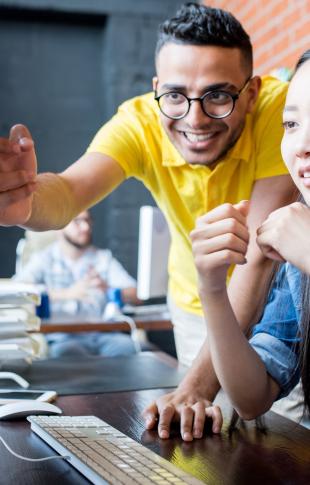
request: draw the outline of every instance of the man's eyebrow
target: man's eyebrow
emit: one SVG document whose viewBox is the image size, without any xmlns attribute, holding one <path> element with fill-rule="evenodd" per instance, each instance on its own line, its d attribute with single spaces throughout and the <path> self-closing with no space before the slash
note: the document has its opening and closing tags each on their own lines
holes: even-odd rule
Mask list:
<svg viewBox="0 0 310 485">
<path fill-rule="evenodd" d="M 293 105 L 287 105 L 289 106 L 285 106 L 283 111 L 285 112 L 292 111 L 297 111 L 297 107 Z"/>
<path fill-rule="evenodd" d="M 201 89 L 201 92 L 205 93 L 206 92 L 215 90 L 226 89 L 238 89 L 234 85 L 230 83 L 225 82 L 223 83 L 216 83 L 208 85 Z M 163 90 L 172 91 L 187 91 L 187 87 L 184 85 L 173 83 L 174 84 L 166 83 L 161 86 L 162 91 Z"/>
</svg>

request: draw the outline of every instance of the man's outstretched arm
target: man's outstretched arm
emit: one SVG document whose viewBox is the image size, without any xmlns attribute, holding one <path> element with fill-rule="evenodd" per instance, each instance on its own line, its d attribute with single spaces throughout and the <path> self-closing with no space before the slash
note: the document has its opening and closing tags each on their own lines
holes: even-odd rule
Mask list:
<svg viewBox="0 0 310 485">
<path fill-rule="evenodd" d="M 28 129 L 22 125 L 17 125 L 11 129 L 10 138 L 0 138 L 0 225 L 19 225 L 34 230 L 58 229 L 63 227 L 74 217 L 83 210 L 93 205 L 107 195 L 124 180 L 125 175 L 118 163 L 111 158 L 99 153 L 87 153 L 68 168 L 62 174 L 46 173 L 37 175 L 37 164 L 34 143 Z"/>
</svg>

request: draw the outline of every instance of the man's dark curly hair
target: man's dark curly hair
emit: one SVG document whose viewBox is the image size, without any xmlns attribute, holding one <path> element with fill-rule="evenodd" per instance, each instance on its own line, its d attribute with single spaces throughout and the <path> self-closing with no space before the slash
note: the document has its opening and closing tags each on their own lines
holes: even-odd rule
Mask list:
<svg viewBox="0 0 310 485">
<path fill-rule="evenodd" d="M 201 5 L 195 2 L 188 2 L 181 6 L 174 17 L 163 22 L 159 27 L 157 44 L 156 49 L 156 57 L 164 45 L 168 43 L 172 43 L 205 46 L 218 46 L 226 48 L 237 48 L 241 51 L 244 62 L 244 66 L 250 76 L 252 72 L 253 66 L 253 57 L 252 46 L 249 35 L 245 31 L 239 21 L 230 13 L 221 9 Z"/>
</svg>

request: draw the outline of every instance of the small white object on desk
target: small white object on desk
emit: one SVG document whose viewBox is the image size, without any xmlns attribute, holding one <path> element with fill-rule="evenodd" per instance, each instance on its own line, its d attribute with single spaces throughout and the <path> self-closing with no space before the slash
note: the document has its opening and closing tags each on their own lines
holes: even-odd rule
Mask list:
<svg viewBox="0 0 310 485">
<path fill-rule="evenodd" d="M 58 407 L 52 404 L 46 402 L 42 402 L 35 400 L 24 400 L 21 402 L 16 402 L 8 404 L 2 405 L 0 408 L 0 420 L 7 420 L 18 419 L 32 415 L 53 415 L 62 414 L 62 410 Z"/>
</svg>

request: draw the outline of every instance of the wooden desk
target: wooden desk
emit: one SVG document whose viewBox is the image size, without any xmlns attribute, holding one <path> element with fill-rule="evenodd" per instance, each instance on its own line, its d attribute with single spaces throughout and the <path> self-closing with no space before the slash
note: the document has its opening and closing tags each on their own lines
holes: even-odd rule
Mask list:
<svg viewBox="0 0 310 485">
<path fill-rule="evenodd" d="M 56 402 L 67 415 L 97 415 L 125 433 L 170 461 L 191 473 L 201 480 L 210 485 L 310 485 L 310 431 L 271 412 L 267 413 L 266 420 L 268 431 L 266 435 L 256 431 L 253 421 L 247 424 L 245 429 L 241 428 L 230 437 L 227 431 L 229 420 L 230 408 L 223 396 L 219 395 L 219 402 L 226 416 L 223 432 L 219 435 L 208 435 L 202 439 L 187 443 L 182 441 L 177 427 L 169 440 L 160 440 L 156 431 L 145 431 L 141 413 L 145 406 L 158 396 L 166 393 L 167 389 L 157 389 L 59 397 Z M 30 463 L 19 460 L 8 453 L 0 442 L 0 485 L 22 485 L 35 484 L 53 485 L 57 482 L 62 485 L 71 484 L 85 485 L 89 482 L 67 463 L 60 460 L 40 463 Z M 16 422 L 0 422 L 0 434 L 16 452 L 29 457 L 38 457 L 49 456 L 55 453 L 40 438 L 31 432 L 29 423 L 24 420 Z M 166 362 L 172 367 L 176 366 L 176 360 L 160 353 L 157 360 Z M 102 373 L 111 372 L 111 359 L 102 360 Z M 126 373 L 126 366 L 116 366 L 112 378 L 117 379 L 118 372 Z"/>
<path fill-rule="evenodd" d="M 63 397 L 58 399 L 57 403 L 67 415 L 90 415 L 95 414 L 170 461 L 191 473 L 209 485 L 310 485 L 310 432 L 304 428 L 271 412 L 267 414 L 266 422 L 268 427 L 267 436 L 255 431 L 253 423 L 248 423 L 245 429 L 235 432 L 230 439 L 226 430 L 227 422 L 221 435 L 209 436 L 191 443 L 183 442 L 176 431 L 171 440 L 160 440 L 156 431 L 146 431 L 140 414 L 145 405 L 151 400 L 167 391 L 156 390 Z M 13 457 L 2 446 L 0 456 L 1 484 L 12 485 L 44 484 L 45 485 L 65 484 L 84 485 L 90 483 L 68 464 L 60 460 L 40 463 L 27 463 Z M 54 453 L 42 440 L 30 431 L 30 425 L 24 421 L 0 423 L 0 434 L 16 452 L 32 457 L 49 456 Z"/>
<path fill-rule="evenodd" d="M 131 331 L 127 322 L 104 322 L 101 320 L 88 318 L 70 317 L 53 317 L 47 320 L 42 320 L 40 331 L 42 333 L 68 332 L 69 333 L 98 331 L 103 332 L 126 331 Z M 135 322 L 138 329 L 155 331 L 162 330 L 171 330 L 173 327 L 171 321 L 163 316 L 154 314 L 152 315 L 136 318 Z"/>
</svg>

